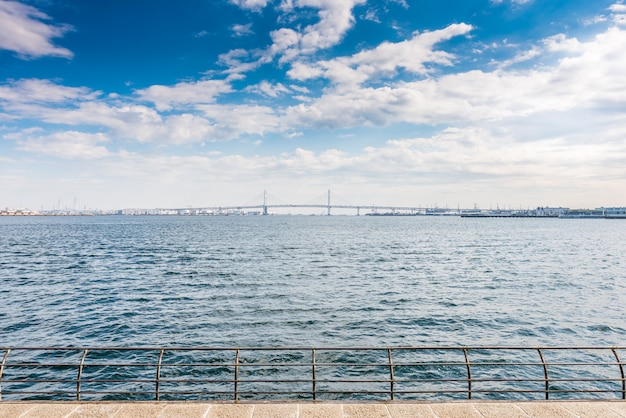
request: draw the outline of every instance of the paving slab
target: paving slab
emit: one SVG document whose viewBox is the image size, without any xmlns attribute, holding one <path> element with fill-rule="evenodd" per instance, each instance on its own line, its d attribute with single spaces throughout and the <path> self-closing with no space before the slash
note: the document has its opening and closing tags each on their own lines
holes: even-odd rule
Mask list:
<svg viewBox="0 0 626 418">
<path fill-rule="evenodd" d="M 211 406 L 210 404 L 200 403 L 184 403 L 169 403 L 163 411 L 159 416 L 159 418 L 204 418 L 207 414 Z"/>
<path fill-rule="evenodd" d="M 166 403 L 156 402 L 142 403 L 144 402 L 137 402 L 135 403 L 124 403 L 117 413 L 115 414 L 115 418 L 151 418 L 158 417 L 165 409 L 167 405 Z"/>
<path fill-rule="evenodd" d="M 472 403 L 463 403 L 445 403 L 440 404 L 434 403 L 430 405 L 430 406 L 438 418 L 484 418 L 478 411 Z"/>
<path fill-rule="evenodd" d="M 388 404 L 387 408 L 392 418 L 438 418 L 428 404 Z"/>
<path fill-rule="evenodd" d="M 71 413 L 67 418 L 109 418 L 114 416 L 122 407 L 122 405 L 118 403 L 90 403 L 86 404 L 79 404 L 78 408 Z"/>
<path fill-rule="evenodd" d="M 372 403 L 368 404 L 350 403 L 249 403 L 225 403 L 183 402 L 5 402 L 0 402 L 0 418 L 168 418 L 343 418 L 494 418 L 498 417 L 517 418 L 570 418 L 579 417 L 626 418 L 626 401 L 574 401 L 468 402 L 428 403 L 424 402 Z"/>
<path fill-rule="evenodd" d="M 258 404 L 254 406 L 253 418 L 298 418 L 298 404 L 273 404 Z"/>
<path fill-rule="evenodd" d="M 35 406 L 32 404 L 10 403 L 0 403 L 0 417 L 5 418 L 16 418 L 22 415 L 29 410 Z"/>
<path fill-rule="evenodd" d="M 343 409 L 341 404 L 299 404 L 299 418 L 343 418 Z"/>
<path fill-rule="evenodd" d="M 511 403 L 501 403 L 493 402 L 495 403 L 488 402 L 490 403 L 473 403 L 473 405 L 476 409 L 483 417 L 488 418 L 499 418 L 503 417 L 512 418 L 527 418 L 530 416 L 522 410 L 517 404 Z"/>
<path fill-rule="evenodd" d="M 561 402 L 547 402 L 542 401 L 540 402 L 521 402 L 517 404 L 521 409 L 533 418 L 574 418 L 577 416 L 563 407 Z"/>
<path fill-rule="evenodd" d="M 623 418 L 626 417 L 616 410 L 612 408 L 610 402 L 563 402 L 561 406 L 581 418 L 595 418 L 599 417 L 606 418 Z"/>
<path fill-rule="evenodd" d="M 385 404 L 343 404 L 343 413 L 345 418 L 390 418 L 390 414 Z"/>
<path fill-rule="evenodd" d="M 80 406 L 75 403 L 39 403 L 36 404 L 22 415 L 20 415 L 20 418 L 60 417 L 64 417 L 69 415 Z"/>
<path fill-rule="evenodd" d="M 251 418 L 253 413 L 254 407 L 253 405 L 249 404 L 242 405 L 238 404 L 216 404 L 212 405 L 207 414 L 207 418 Z"/>
<path fill-rule="evenodd" d="M 626 401 L 617 401 L 613 402 L 610 402 L 609 405 L 611 409 L 617 412 L 622 416 L 626 418 Z"/>
</svg>

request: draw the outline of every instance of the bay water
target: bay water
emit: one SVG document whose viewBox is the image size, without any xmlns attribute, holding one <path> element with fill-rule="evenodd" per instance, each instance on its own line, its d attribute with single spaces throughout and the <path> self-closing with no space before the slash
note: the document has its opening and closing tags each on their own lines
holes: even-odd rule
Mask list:
<svg viewBox="0 0 626 418">
<path fill-rule="evenodd" d="M 626 221 L 590 219 L 475 219 L 455 217 L 285 216 L 225 216 L 203 217 L 161 216 L 104 216 L 96 217 L 44 217 L 0 218 L 0 346 L 122 346 L 309 347 L 461 345 L 625 345 L 626 337 Z"/>
</svg>

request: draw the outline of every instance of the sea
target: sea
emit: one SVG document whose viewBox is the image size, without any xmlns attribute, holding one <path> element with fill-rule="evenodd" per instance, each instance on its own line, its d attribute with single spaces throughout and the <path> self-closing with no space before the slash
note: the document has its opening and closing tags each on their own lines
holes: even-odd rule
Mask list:
<svg viewBox="0 0 626 418">
<path fill-rule="evenodd" d="M 0 217 L 0 347 L 140 346 L 183 347 L 299 347 L 478 346 L 623 346 L 626 342 L 626 221 L 598 219 L 514 218 L 473 219 L 449 216 L 129 216 Z"/>
</svg>

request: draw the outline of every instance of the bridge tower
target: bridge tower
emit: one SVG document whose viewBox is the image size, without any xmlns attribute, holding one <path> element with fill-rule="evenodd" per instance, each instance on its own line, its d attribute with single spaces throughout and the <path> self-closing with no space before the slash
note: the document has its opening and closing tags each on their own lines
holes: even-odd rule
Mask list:
<svg viewBox="0 0 626 418">
<path fill-rule="evenodd" d="M 329 188 L 328 192 L 328 196 L 327 211 L 327 215 L 330 216 L 331 214 L 331 191 Z"/>
<path fill-rule="evenodd" d="M 267 194 L 266 190 L 264 190 L 264 194 L 263 211 L 263 215 L 268 215 L 267 198 Z"/>
</svg>

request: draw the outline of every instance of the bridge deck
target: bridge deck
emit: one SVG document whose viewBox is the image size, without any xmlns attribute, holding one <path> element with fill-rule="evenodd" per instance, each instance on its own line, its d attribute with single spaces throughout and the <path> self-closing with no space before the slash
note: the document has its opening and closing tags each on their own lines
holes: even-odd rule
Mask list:
<svg viewBox="0 0 626 418">
<path fill-rule="evenodd" d="M 0 402 L 0 417 L 7 418 L 18 417 L 23 418 L 36 417 L 61 418 L 95 417 L 136 418 L 142 417 L 221 418 L 348 418 L 365 418 L 474 417 L 478 418 L 495 417 L 583 417 L 626 418 L 626 401 L 559 401 L 501 402 L 395 403 L 214 403 L 188 402 L 100 402 Z"/>
</svg>

